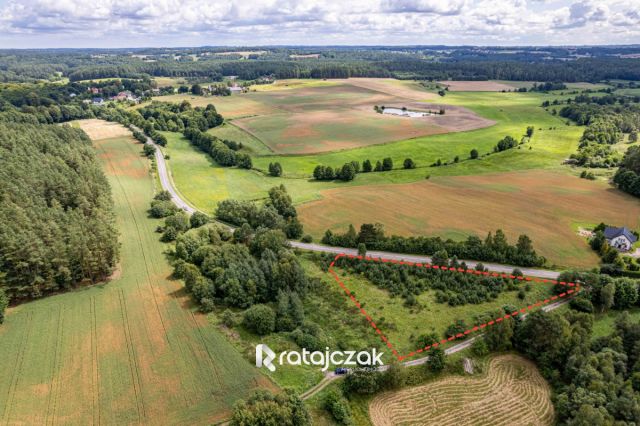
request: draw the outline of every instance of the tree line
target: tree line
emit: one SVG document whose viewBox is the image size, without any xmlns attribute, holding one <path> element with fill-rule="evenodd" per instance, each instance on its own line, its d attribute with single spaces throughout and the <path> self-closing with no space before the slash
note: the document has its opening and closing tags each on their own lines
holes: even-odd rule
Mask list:
<svg viewBox="0 0 640 426">
<path fill-rule="evenodd" d="M 346 163 L 341 167 L 334 168 L 330 166 L 319 165 L 314 168 L 313 174 L 314 180 L 335 180 L 350 181 L 354 179 L 358 173 L 380 172 L 391 171 L 393 168 L 393 161 L 389 156 L 380 161 L 377 161 L 374 167 L 369 159 L 363 161 L 361 166 L 360 161 L 353 161 Z M 416 163 L 410 158 L 406 158 L 403 163 L 403 169 L 412 169 L 416 167 Z"/>
<path fill-rule="evenodd" d="M 387 290 L 392 296 L 401 296 L 405 301 L 405 306 L 412 307 L 417 305 L 416 297 L 429 290 L 434 290 L 436 301 L 451 306 L 459 306 L 469 304 L 479 304 L 495 300 L 502 292 L 513 291 L 520 291 L 525 292 L 531 290 L 524 283 L 512 279 L 471 274 L 462 274 L 458 272 L 390 263 L 382 263 L 345 257 L 340 257 L 335 262 L 336 266 L 344 269 L 351 274 L 364 277 L 379 288 Z M 454 259 L 450 260 L 446 257 L 446 253 L 438 253 L 436 261 L 439 266 L 444 266 L 467 269 L 467 265 Z M 480 263 L 476 270 L 484 271 L 484 267 Z M 515 275 L 523 275 L 519 272 L 515 271 Z"/>
<path fill-rule="evenodd" d="M 490 231 L 484 241 L 476 236 L 470 236 L 464 241 L 443 240 L 439 237 L 414 236 L 410 237 L 394 236 L 385 236 L 383 224 L 362 224 L 358 233 L 351 224 L 345 234 L 336 234 L 330 230 L 326 231 L 321 243 L 328 245 L 355 248 L 360 244 L 364 244 L 367 250 L 378 250 L 412 254 L 433 255 L 438 252 L 446 252 L 448 256 L 456 256 L 457 258 L 504 263 L 520 266 L 543 266 L 547 260 L 535 252 L 531 239 L 525 234 L 520 235 L 515 245 L 509 244 L 503 230 L 497 230 L 493 235 Z"/>
<path fill-rule="evenodd" d="M 400 49 L 393 51 L 380 47 L 360 48 L 319 48 L 313 50 L 320 53 L 317 59 L 309 60 L 290 59 L 289 55 L 300 51 L 288 48 L 270 48 L 268 54 L 243 60 L 227 56 L 214 55 L 198 56 L 198 61 L 174 59 L 174 55 L 184 56 L 204 52 L 199 48 L 184 48 L 179 50 L 147 49 L 143 51 L 150 61 L 131 56 L 131 52 L 113 49 L 103 51 L 104 55 L 96 56 L 95 51 L 48 52 L 44 51 L 4 51 L 0 56 L 0 81 L 35 81 L 45 79 L 52 81 L 67 77 L 72 81 L 105 78 L 124 78 L 137 79 L 152 76 L 188 77 L 220 82 L 225 75 L 235 75 L 244 80 L 252 80 L 267 76 L 278 78 L 319 78 L 386 77 L 433 80 L 489 80 L 544 81 L 542 90 L 552 90 L 558 86 L 556 82 L 601 81 L 610 79 L 639 80 L 638 59 L 618 58 L 609 52 L 635 52 L 627 47 L 607 51 L 596 47 L 584 49 L 592 57 L 566 61 L 569 51 L 560 49 L 551 53 L 552 60 L 543 60 L 525 48 L 519 54 L 510 53 L 508 60 L 498 51 L 480 53 L 467 47 L 457 47 L 444 54 L 442 48 L 421 46 Z"/>
</svg>

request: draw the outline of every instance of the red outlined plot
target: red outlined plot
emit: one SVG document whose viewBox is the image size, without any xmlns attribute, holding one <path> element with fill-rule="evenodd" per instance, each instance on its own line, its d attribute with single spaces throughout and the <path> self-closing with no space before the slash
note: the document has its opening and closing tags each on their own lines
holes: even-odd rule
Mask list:
<svg viewBox="0 0 640 426">
<path fill-rule="evenodd" d="M 400 361 L 413 357 L 434 348 L 468 335 L 482 330 L 493 325 L 521 314 L 536 310 L 546 305 L 575 294 L 581 290 L 580 283 L 574 283 L 533 277 L 515 276 L 510 274 L 482 271 L 460 268 L 439 266 L 426 263 L 419 263 L 380 258 L 365 257 L 343 254 L 338 254 L 331 263 L 328 271 L 351 300 L 386 345 L 396 357 Z M 362 306 L 333 269 L 337 260 L 342 257 L 382 263 L 390 263 L 462 273 L 512 279 L 532 282 L 547 283 L 566 286 L 566 291 L 543 300 L 538 301 L 516 311 L 475 326 L 458 334 L 415 350 L 405 355 L 399 353 Z"/>
</svg>

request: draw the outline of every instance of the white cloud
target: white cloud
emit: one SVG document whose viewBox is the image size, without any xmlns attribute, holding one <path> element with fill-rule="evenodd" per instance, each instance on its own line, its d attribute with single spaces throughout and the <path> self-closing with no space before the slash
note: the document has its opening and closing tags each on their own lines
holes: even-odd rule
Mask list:
<svg viewBox="0 0 640 426">
<path fill-rule="evenodd" d="M 83 44 L 90 45 L 253 44 L 442 44 L 476 44 L 627 43 L 640 42 L 640 0 L 363 0 L 340 1 L 333 0 L 94 0 L 8 0 L 0 5 L 0 39 L 17 47 L 27 39 L 33 45 L 53 47 Z"/>
</svg>

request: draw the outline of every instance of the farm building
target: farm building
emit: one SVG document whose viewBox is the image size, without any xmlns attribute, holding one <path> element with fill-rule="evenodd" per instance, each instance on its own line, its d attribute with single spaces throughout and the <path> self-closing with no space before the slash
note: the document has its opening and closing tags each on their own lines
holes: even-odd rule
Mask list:
<svg viewBox="0 0 640 426">
<path fill-rule="evenodd" d="M 104 99 L 100 97 L 97 97 L 92 99 L 92 104 L 95 105 L 103 105 L 104 103 Z"/>
<path fill-rule="evenodd" d="M 609 245 L 621 251 L 626 251 L 630 250 L 632 246 L 637 240 L 637 238 L 628 228 L 624 227 L 619 228 L 615 227 L 605 227 L 604 234 L 606 239 Z"/>
</svg>

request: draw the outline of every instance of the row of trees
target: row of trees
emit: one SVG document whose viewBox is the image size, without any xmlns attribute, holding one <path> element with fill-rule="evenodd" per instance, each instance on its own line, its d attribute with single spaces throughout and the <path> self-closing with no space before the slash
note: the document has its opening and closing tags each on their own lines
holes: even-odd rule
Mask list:
<svg viewBox="0 0 640 426">
<path fill-rule="evenodd" d="M 342 167 L 334 168 L 327 166 L 319 165 L 314 168 L 313 175 L 314 179 L 319 180 L 335 180 L 350 181 L 354 179 L 360 168 L 359 163 L 357 162 L 351 162 L 345 163 Z"/>
<path fill-rule="evenodd" d="M 464 241 L 443 240 L 439 237 L 415 236 L 417 237 L 385 236 L 383 224 L 362 224 L 358 233 L 351 224 L 345 234 L 334 234 L 331 230 L 327 230 L 321 242 L 328 245 L 355 248 L 360 244 L 365 244 L 366 249 L 415 254 L 423 254 L 430 255 L 444 251 L 450 255 L 458 258 L 505 263 L 521 266 L 542 266 L 545 262 L 545 258 L 536 254 L 531 239 L 526 235 L 520 235 L 515 245 L 509 244 L 503 231 L 498 229 L 493 235 L 490 231 L 484 241 L 475 236 L 470 236 Z"/>
<path fill-rule="evenodd" d="M 204 152 L 210 155 L 213 160 L 220 165 L 226 167 L 237 166 L 246 169 L 251 169 L 253 166 L 252 159 L 248 154 L 238 151 L 243 146 L 233 141 L 220 139 L 215 136 L 192 127 L 188 127 L 184 132 L 184 136 L 194 145 Z"/>
<path fill-rule="evenodd" d="M 521 281 L 510 279 L 470 274 L 397 264 L 364 261 L 342 257 L 335 262 L 336 266 L 346 269 L 351 274 L 363 276 L 380 288 L 387 290 L 392 295 L 398 295 L 404 297 L 406 306 L 416 306 L 416 296 L 428 290 L 435 290 L 437 303 L 446 303 L 450 306 L 484 303 L 496 299 L 502 292 L 524 290 L 525 286 Z M 439 253 L 436 260 L 439 265 L 467 269 L 467 265 L 456 260 L 449 261 L 446 257 L 446 253 Z M 479 270 L 484 270 L 483 266 L 479 264 Z"/>
<path fill-rule="evenodd" d="M 333 168 L 330 166 L 317 165 L 312 173 L 315 180 L 336 180 L 349 181 L 353 180 L 358 173 L 381 172 L 393 170 L 393 161 L 389 156 L 381 161 L 377 161 L 374 167 L 369 159 L 362 161 L 362 167 L 359 161 L 353 161 L 346 163 L 341 167 Z M 416 167 L 416 163 L 410 158 L 406 158 L 403 163 L 403 167 L 406 169 L 412 169 Z"/>
</svg>

